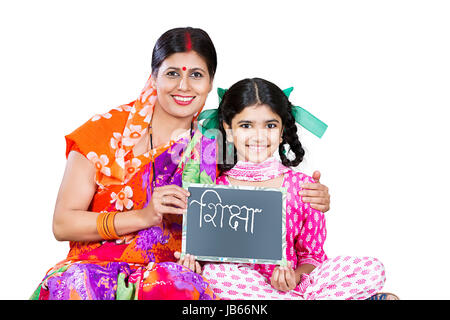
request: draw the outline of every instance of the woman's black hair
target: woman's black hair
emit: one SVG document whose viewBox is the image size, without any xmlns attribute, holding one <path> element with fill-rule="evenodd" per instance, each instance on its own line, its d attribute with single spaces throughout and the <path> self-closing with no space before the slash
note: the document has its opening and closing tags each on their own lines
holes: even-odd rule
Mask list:
<svg viewBox="0 0 450 320">
<path fill-rule="evenodd" d="M 225 161 L 219 161 L 218 165 L 220 172 L 224 172 L 230 169 L 236 164 L 237 160 L 236 150 L 233 145 L 234 150 L 232 159 L 225 159 L 227 154 L 229 154 L 226 139 L 226 132 L 223 125 L 223 121 L 231 127 L 232 118 L 246 107 L 256 105 L 266 105 L 270 107 L 272 111 L 280 116 L 282 123 L 284 129 L 282 133 L 282 141 L 279 147 L 279 156 L 284 166 L 297 166 L 303 159 L 305 152 L 298 138 L 296 123 L 291 111 L 292 105 L 282 90 L 274 84 L 266 80 L 259 78 L 253 78 L 251 79 L 244 79 L 236 83 L 229 88 L 224 95 L 218 109 L 219 128 L 222 134 L 222 141 L 219 141 L 219 145 L 222 145 L 222 157 Z M 295 156 L 293 160 L 288 159 L 285 147 L 286 143 Z"/>
<path fill-rule="evenodd" d="M 153 50 L 151 68 L 152 66 L 152 73 L 156 75 L 163 61 L 171 55 L 175 53 L 186 52 L 193 50 L 202 57 L 203 57 L 207 65 L 208 71 L 211 78 L 214 78 L 217 65 L 217 57 L 214 45 L 208 34 L 203 29 L 188 27 L 183 28 L 175 28 L 167 31 L 157 40 Z"/>
</svg>

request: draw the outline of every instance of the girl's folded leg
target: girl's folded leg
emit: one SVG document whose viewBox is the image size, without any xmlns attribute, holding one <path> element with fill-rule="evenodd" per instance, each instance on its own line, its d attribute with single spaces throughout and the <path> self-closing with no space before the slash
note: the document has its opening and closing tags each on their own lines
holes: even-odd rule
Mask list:
<svg viewBox="0 0 450 320">
<path fill-rule="evenodd" d="M 325 299 L 360 300 L 369 298 L 378 292 L 383 288 L 386 279 L 384 266 L 378 259 L 369 257 L 336 256 L 338 257 L 328 259 L 314 270 L 310 275 L 310 284 L 304 288 L 304 299 Z"/>
<path fill-rule="evenodd" d="M 231 300 L 287 300 L 302 299 L 301 295 L 297 292 L 293 290 L 286 292 L 279 291 L 273 288 L 267 279 L 250 265 L 245 264 L 223 263 L 210 263 L 203 266 L 203 275 L 209 282 L 214 292 L 220 299 Z"/>
</svg>

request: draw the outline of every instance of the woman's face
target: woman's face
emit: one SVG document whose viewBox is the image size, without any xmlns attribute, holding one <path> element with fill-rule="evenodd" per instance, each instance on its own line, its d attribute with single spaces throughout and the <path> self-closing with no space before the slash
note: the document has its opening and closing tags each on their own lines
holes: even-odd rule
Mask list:
<svg viewBox="0 0 450 320">
<path fill-rule="evenodd" d="M 234 144 L 237 151 L 237 159 L 241 161 L 248 161 L 256 163 L 262 162 L 273 155 L 282 141 L 282 121 L 279 115 L 273 112 L 269 106 L 265 105 L 255 105 L 244 108 L 239 114 L 234 116 L 231 123 L 231 127 L 224 122 L 223 125 L 227 133 L 227 141 Z"/>
<path fill-rule="evenodd" d="M 204 105 L 207 97 L 212 88 L 212 78 L 210 77 L 206 63 L 203 58 L 194 51 L 176 53 L 171 55 L 163 61 L 156 76 L 152 77 L 153 85 L 157 90 L 157 100 L 156 105 L 163 109 L 167 113 L 176 118 L 188 118 L 194 116 Z"/>
</svg>

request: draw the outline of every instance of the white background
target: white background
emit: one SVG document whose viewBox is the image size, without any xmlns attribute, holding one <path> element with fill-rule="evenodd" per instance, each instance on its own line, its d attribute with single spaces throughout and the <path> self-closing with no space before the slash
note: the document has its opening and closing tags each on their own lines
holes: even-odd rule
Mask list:
<svg viewBox="0 0 450 320">
<path fill-rule="evenodd" d="M 450 11 L 448 1 L 220 1 L 2 1 L 0 5 L 0 90 L 1 184 L 0 299 L 28 299 L 50 266 L 65 258 L 69 243 L 59 243 L 53 238 L 51 226 L 54 205 L 65 164 L 65 136 L 92 116 L 136 99 L 150 74 L 151 54 L 156 40 L 163 32 L 174 27 L 191 26 L 203 28 L 212 38 L 218 53 L 218 68 L 213 91 L 207 101 L 207 108 L 217 107 L 216 88 L 229 86 L 242 78 L 259 76 L 273 81 L 283 88 L 295 86 L 291 101 L 306 108 L 328 124 L 329 129 L 321 140 L 302 129 L 300 137 L 308 153 L 300 169 L 311 175 L 316 168 L 322 172 L 322 182 L 330 188 L 331 210 L 326 214 L 328 234 L 325 248 L 328 256 L 353 255 L 377 257 L 385 264 L 387 274 L 386 291 L 392 291 L 404 299 L 449 299 L 450 241 L 448 124 L 450 103 Z"/>
</svg>

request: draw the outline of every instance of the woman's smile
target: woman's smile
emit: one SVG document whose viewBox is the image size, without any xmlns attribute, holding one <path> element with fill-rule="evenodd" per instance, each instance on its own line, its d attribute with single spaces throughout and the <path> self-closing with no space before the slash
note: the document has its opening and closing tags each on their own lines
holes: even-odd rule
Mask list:
<svg viewBox="0 0 450 320">
<path fill-rule="evenodd" d="M 194 51 L 180 52 L 171 55 L 163 61 L 154 79 L 152 78 L 153 84 L 157 91 L 157 102 L 156 107 L 161 109 L 164 113 L 176 118 L 192 118 L 195 114 L 199 112 L 204 105 L 207 97 L 212 88 L 212 79 L 207 71 L 208 67 L 203 57 Z"/>
<path fill-rule="evenodd" d="M 195 98 L 195 96 L 186 96 L 176 95 L 172 95 L 173 98 L 175 102 L 179 105 L 185 106 L 190 104 Z"/>
</svg>

